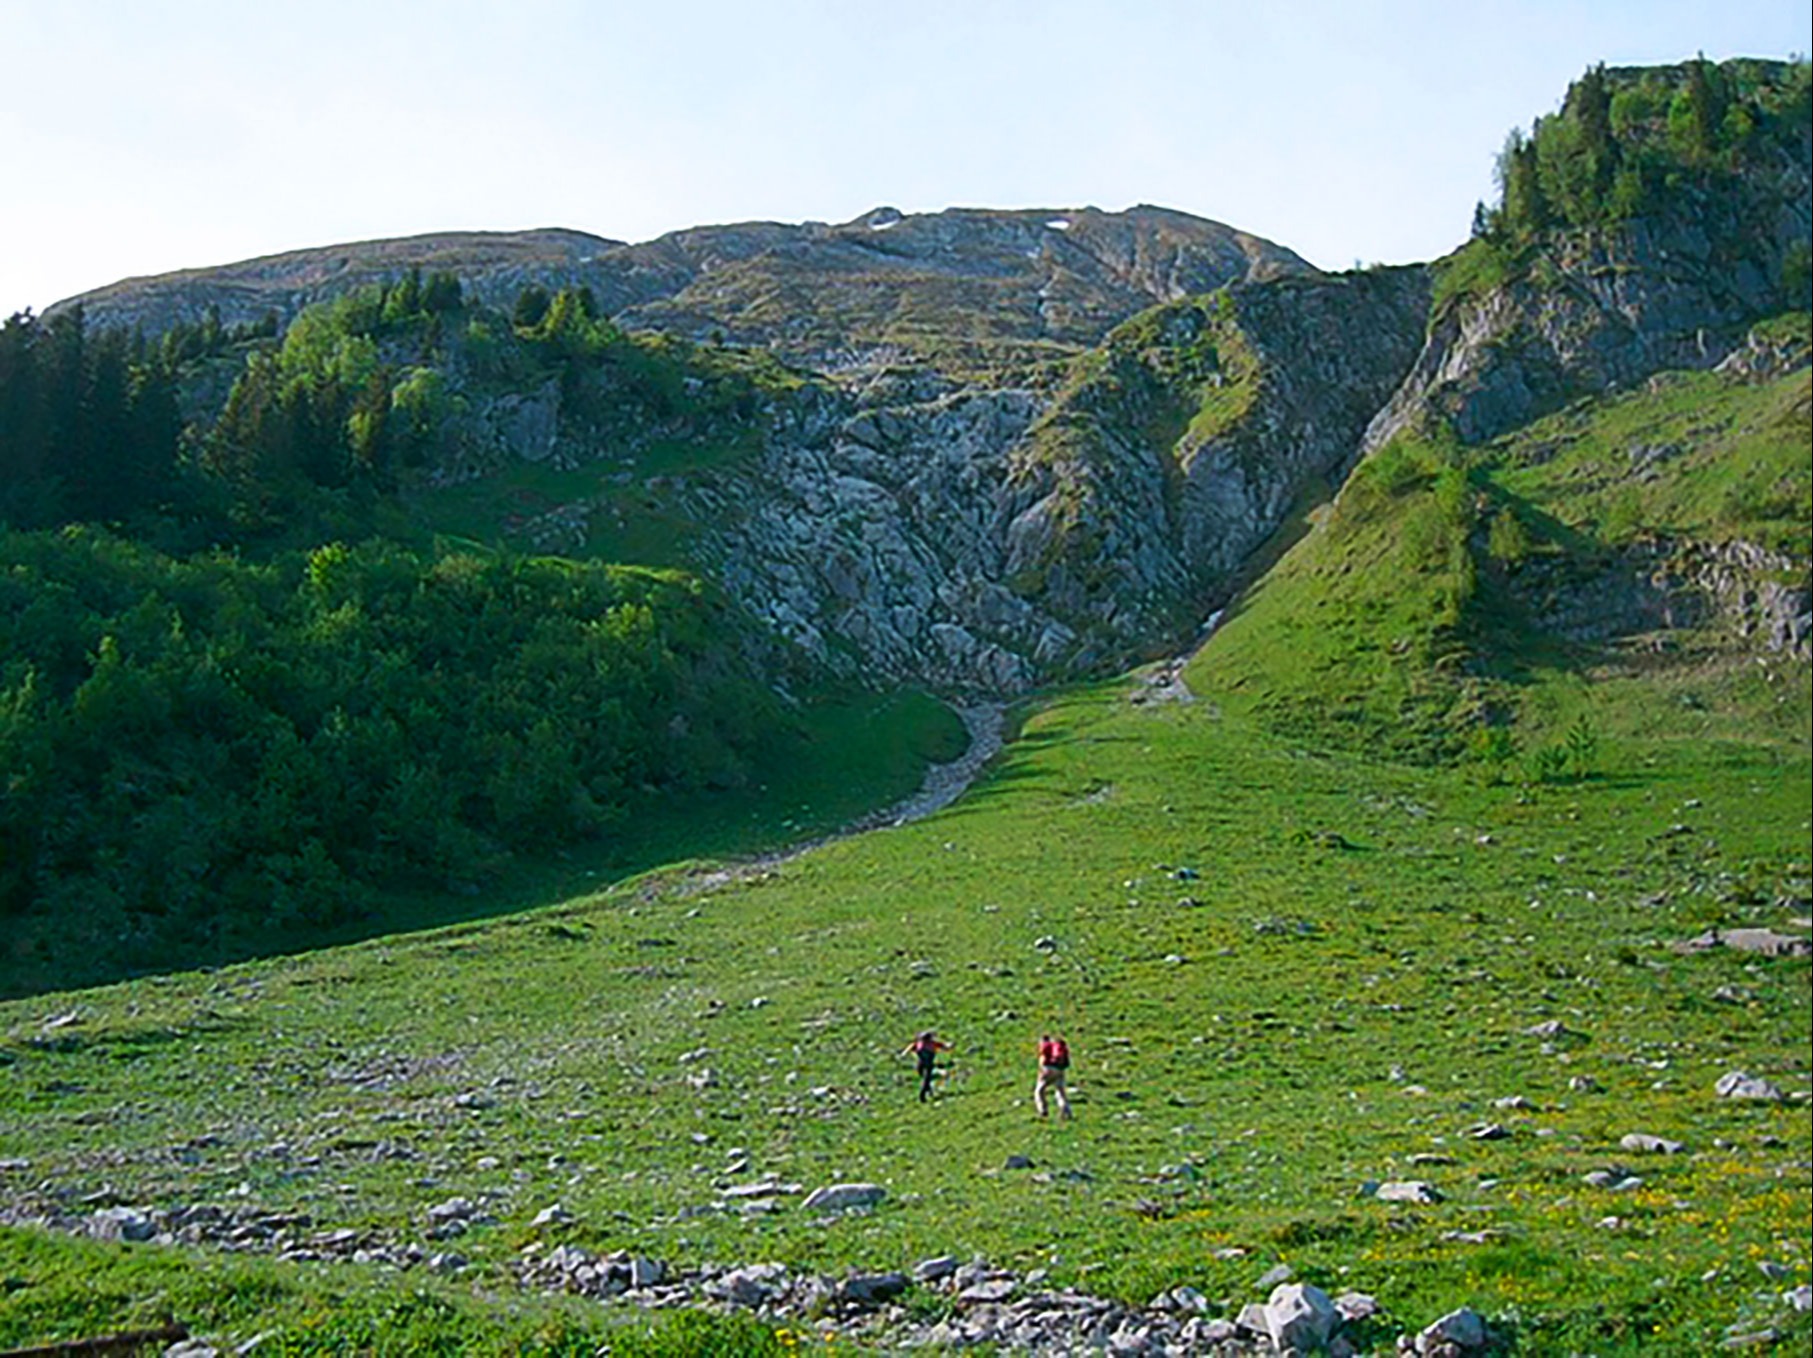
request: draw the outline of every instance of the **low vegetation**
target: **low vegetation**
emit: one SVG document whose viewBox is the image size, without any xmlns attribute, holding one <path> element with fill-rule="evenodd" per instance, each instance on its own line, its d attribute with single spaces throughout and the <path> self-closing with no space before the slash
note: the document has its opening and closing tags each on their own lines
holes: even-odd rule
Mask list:
<svg viewBox="0 0 1813 1358">
<path fill-rule="evenodd" d="M 483 1201 L 499 1223 L 460 1238 L 473 1270 L 452 1291 L 514 1296 L 512 1260 L 535 1237 L 677 1259 L 899 1268 L 933 1253 L 973 1254 L 1136 1301 L 1184 1281 L 1234 1309 L 1278 1260 L 1326 1287 L 1369 1290 L 1408 1326 L 1465 1301 L 1538 1351 L 1697 1348 L 1769 1305 L 1759 1258 L 1806 1279 L 1805 1110 L 1717 1099 L 1712 1083 L 1737 1066 L 1796 1090 L 1807 1083 L 1805 962 L 1669 950 L 1706 927 L 1783 922 L 1778 899 L 1806 899 L 1809 770 L 1804 744 L 1608 741 L 1582 778 L 1550 784 L 1310 752 L 1209 701 L 1134 706 L 1113 686 L 1060 699 L 1032 718 L 986 785 L 949 813 L 737 877 L 674 872 L 509 920 L 0 1007 L 8 1090 L 0 1157 L 29 1160 L 20 1181 L 151 1204 L 237 1200 L 400 1239 L 423 1239 L 427 1206 L 457 1194 Z M 19 1342 L 96 1327 L 101 1311 L 68 1312 L 66 1278 L 92 1266 L 92 1252 L 36 1239 L 0 1328 Z M 725 1185 L 769 1175 L 806 1185 L 870 1178 L 890 1191 L 875 1215 L 827 1223 L 793 1207 L 759 1218 L 711 1209 Z M 1029 1112 L 1032 1038 L 1061 1028 L 1077 1054 L 1075 1123 L 1040 1125 Z M 1643 1188 L 1621 1194 L 1582 1185 L 1632 1131 L 1683 1141 L 1687 1152 L 1642 1163 Z M 899 1046 L 928 1025 L 957 1044 L 936 1103 L 920 1107 Z M 1429 1177 L 1448 1200 L 1409 1209 L 1361 1197 L 1366 1180 Z M 183 1318 L 242 1340 L 244 1305 L 228 1286 Z M 105 1255 L 152 1296 L 166 1254 L 134 1245 Z M 389 1293 L 385 1275 L 319 1266 L 310 1284 Z M 531 1229 L 530 1218 L 558 1200 L 574 1224 Z M 1579 1037 L 1548 1043 L 1524 1031 L 1553 1018 Z M 301 1333 L 298 1312 L 272 1307 L 281 1333 Z M 1466 1129 L 1490 1120 L 1511 1134 L 1482 1142 Z"/>
<path fill-rule="evenodd" d="M 1685 695 L 1716 689 L 1704 719 L 1730 731 L 1755 725 L 1788 738 L 1807 728 L 1809 703 L 1792 662 L 1755 663 L 1737 604 L 1670 633 L 1664 651 L 1638 657 L 1644 636 L 1661 628 L 1661 613 L 1642 623 L 1647 591 L 1632 562 L 1674 563 L 1677 577 L 1712 568 L 1708 554 L 1729 546 L 1780 553 L 1777 566 L 1749 566 L 1757 578 L 1804 584 L 1812 469 L 1807 465 L 1809 372 L 1759 382 L 1716 374 L 1669 374 L 1640 391 L 1587 400 L 1492 443 L 1471 450 L 1442 435 L 1399 438 L 1360 465 L 1310 533 L 1230 612 L 1214 650 L 1193 671 L 1277 732 L 1311 743 L 1439 763 L 1492 744 L 1481 730 L 1527 722 L 1527 745 L 1553 746 L 1580 713 L 1557 693 L 1586 694 L 1588 676 L 1611 685 L 1592 721 L 1619 727 L 1647 710 L 1618 680 L 1641 671 L 1643 684 L 1670 688 L 1677 710 Z M 1583 644 L 1571 644 L 1556 630 L 1555 603 L 1603 590 L 1602 613 L 1630 610 L 1634 620 Z M 1792 344 L 1806 317 L 1789 315 L 1758 330 Z"/>
</svg>

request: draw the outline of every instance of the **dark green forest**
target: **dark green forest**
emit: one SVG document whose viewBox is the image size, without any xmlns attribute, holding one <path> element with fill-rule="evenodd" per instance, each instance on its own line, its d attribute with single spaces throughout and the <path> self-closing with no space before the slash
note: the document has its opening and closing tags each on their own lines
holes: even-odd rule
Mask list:
<svg viewBox="0 0 1813 1358">
<path fill-rule="evenodd" d="M 568 562 L 450 555 L 431 561 L 389 545 L 325 546 L 255 565 L 217 554 L 181 562 L 101 532 L 10 534 L 0 543 L 0 765 L 7 779 L 0 809 L 0 911 L 13 920 L 13 944 L 210 957 L 263 930 L 340 923 L 367 906 L 372 887 L 473 880 L 496 868 L 503 857 L 610 833 L 639 796 L 733 784 L 746 776 L 750 754 L 781 721 L 775 702 L 735 652 L 732 630 L 693 580 L 667 574 Z"/>
<path fill-rule="evenodd" d="M 0 893 L 8 967 L 73 982 L 136 968 L 233 957 L 360 916 L 389 888 L 469 889 L 515 858 L 631 833 L 639 805 L 742 784 L 763 760 L 785 750 L 797 724 L 769 690 L 777 649 L 691 576 L 450 546 L 411 526 L 397 495 L 416 469 L 471 437 L 467 408 L 487 391 L 560 383 L 563 417 L 600 444 L 639 428 L 708 445 L 747 436 L 765 393 L 788 378 L 770 364 L 617 331 L 582 293 L 526 290 L 512 317 L 467 303 L 455 278 L 414 274 L 306 311 L 279 336 L 274 325 L 224 331 L 212 317 L 157 339 L 86 328 L 79 310 L 45 321 L 19 314 L 0 327 Z M 216 414 L 193 398 L 223 366 L 235 373 Z"/>
</svg>

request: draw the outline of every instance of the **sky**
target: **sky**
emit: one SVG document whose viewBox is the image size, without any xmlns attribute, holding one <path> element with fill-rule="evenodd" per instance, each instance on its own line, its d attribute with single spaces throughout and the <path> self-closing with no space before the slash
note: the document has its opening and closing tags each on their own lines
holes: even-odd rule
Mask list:
<svg viewBox="0 0 1813 1358">
<path fill-rule="evenodd" d="M 1507 131 L 1557 108 L 1568 83 L 1587 67 L 1809 53 L 1813 29 L 1807 0 L 1196 0 L 922 0 L 909 4 L 838 0 L 502 0 L 310 0 L 0 0 L 0 317 L 132 276 L 233 261 L 295 248 L 442 230 L 566 226 L 634 242 L 691 225 L 752 220 L 844 222 L 882 204 L 910 212 L 957 206 L 1119 209 L 1146 202 L 1195 213 L 1275 240 L 1325 268 L 1436 258 L 1463 241 Z"/>
</svg>

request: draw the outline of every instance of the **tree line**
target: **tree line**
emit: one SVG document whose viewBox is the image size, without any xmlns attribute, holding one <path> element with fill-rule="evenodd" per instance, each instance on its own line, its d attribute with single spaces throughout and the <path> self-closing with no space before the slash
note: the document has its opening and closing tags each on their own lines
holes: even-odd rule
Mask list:
<svg viewBox="0 0 1813 1358">
<path fill-rule="evenodd" d="M 1813 110 L 1813 84 L 1806 61 L 1787 64 L 1740 60 L 1717 64 L 1700 57 L 1677 68 L 1649 68 L 1639 75 L 1593 67 L 1570 86 L 1560 111 L 1536 120 L 1529 133 L 1513 128 L 1496 162 L 1497 203 L 1476 207 L 1473 235 L 1502 244 L 1517 244 L 1555 226 L 1589 227 L 1641 216 L 1683 190 L 1718 187 L 1721 181 L 1764 162 L 1772 146 L 1798 146 L 1802 155 Z"/>
<path fill-rule="evenodd" d="M 234 957 L 361 914 L 394 888 L 480 883 L 516 856 L 627 833 L 649 799 L 738 784 L 785 746 L 792 727 L 751 657 L 773 657 L 740 616 L 691 577 L 579 562 L 441 550 L 406 521 L 397 494 L 416 473 L 475 436 L 484 400 L 558 383 L 567 434 L 585 441 L 644 432 L 709 441 L 746 431 L 787 375 L 767 360 L 619 330 L 582 290 L 528 288 L 510 311 L 474 303 L 453 276 L 413 273 L 306 310 L 290 323 L 224 328 L 213 314 L 156 338 L 88 327 L 80 310 L 0 324 L 0 938 L 0 992 L 29 975 L 69 985 L 134 969 Z"/>
</svg>

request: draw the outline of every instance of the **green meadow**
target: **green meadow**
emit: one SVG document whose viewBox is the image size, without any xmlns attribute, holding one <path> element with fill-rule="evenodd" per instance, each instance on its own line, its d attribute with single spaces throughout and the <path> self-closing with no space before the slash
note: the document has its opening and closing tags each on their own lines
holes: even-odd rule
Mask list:
<svg viewBox="0 0 1813 1358">
<path fill-rule="evenodd" d="M 1296 747 L 1220 709 L 1211 692 L 1193 703 L 1134 705 L 1112 684 L 1043 704 L 981 787 L 949 811 L 731 878 L 684 866 L 513 918 L 5 1005 L 3 1159 L 31 1161 L 7 1177 L 156 1205 L 237 1199 L 400 1238 L 420 1238 L 429 1205 L 459 1194 L 488 1202 L 498 1222 L 460 1239 L 472 1276 L 445 1285 L 454 1308 L 511 1292 L 511 1266 L 537 1212 L 557 1201 L 576 1217 L 559 1238 L 667 1258 L 893 1268 L 936 1253 L 978 1255 L 1134 1301 L 1184 1281 L 1236 1308 L 1278 1260 L 1328 1287 L 1369 1290 L 1410 1327 L 1464 1302 L 1527 1335 L 1585 1349 L 1711 1343 L 1771 1291 L 1758 1259 L 1807 1275 L 1807 1107 L 1719 1100 L 1712 1086 L 1730 1068 L 1805 1089 L 1809 1014 L 1805 961 L 1667 949 L 1708 926 L 1782 922 L 1781 892 L 1806 893 L 1809 767 L 1804 750 L 1708 747 L 1691 760 L 1620 746 L 1581 782 L 1532 789 Z M 191 1326 L 232 1325 L 249 1310 L 304 1333 L 312 1294 L 394 1287 L 378 1270 L 216 1266 L 178 1286 L 154 1247 L 72 1245 L 9 1231 L 0 1338 L 18 1343 L 111 1326 L 184 1295 Z M 770 1175 L 806 1185 L 872 1179 L 890 1192 L 875 1215 L 824 1226 L 794 1209 L 755 1219 L 707 1211 L 717 1185 Z M 1056 1027 L 1076 1051 L 1074 1122 L 1041 1124 L 1030 1114 L 1031 1044 Z M 1642 1160 L 1643 1187 L 1617 1194 L 1583 1185 L 1632 1131 L 1683 1141 L 1685 1153 Z M 921 1107 L 901 1045 L 925 1026 L 956 1044 L 935 1102 Z M 1446 1200 L 1407 1208 L 1360 1195 L 1367 1180 L 1427 1178 Z M 1549 1043 L 1524 1031 L 1551 1018 L 1576 1035 Z M 98 1270 L 108 1306 L 76 1302 Z M 1512 1135 L 1479 1142 L 1466 1129 L 1486 1120 Z M 409 1146 L 410 1159 L 373 1159 L 378 1143 Z M 1505 1114 L 1492 1101 L 1521 1094 L 1533 1108 Z"/>
<path fill-rule="evenodd" d="M 0 1229 L 0 1344 L 46 1343 L 177 1318 L 197 1333 L 268 1352 L 775 1353 L 849 1343 L 699 1313 L 665 1319 L 526 1291 L 517 1264 L 530 1244 L 628 1250 L 678 1264 L 778 1262 L 809 1271 L 905 1269 L 934 1254 L 976 1258 L 1136 1304 L 1188 1283 L 1232 1316 L 1279 1262 L 1332 1293 L 1357 1288 L 1384 1306 L 1377 1342 L 1471 1305 L 1510 1349 L 1534 1353 L 1696 1353 L 1768 1327 L 1783 1352 L 1804 1351 L 1811 1331 L 1780 1295 L 1810 1277 L 1809 973 L 1806 958 L 1673 946 L 1713 928 L 1806 929 L 1813 794 L 1805 662 L 1755 658 L 1713 627 L 1677 634 L 1666 649 L 1575 644 L 1546 633 L 1521 571 L 1599 569 L 1639 510 L 1652 534 L 1674 513 L 1779 526 L 1795 515 L 1807 444 L 1765 440 L 1804 415 L 1805 372 L 1755 393 L 1707 386 L 1700 423 L 1724 419 L 1742 475 L 1726 479 L 1677 458 L 1686 491 L 1601 518 L 1544 510 L 1557 478 L 1592 478 L 1629 440 L 1604 422 L 1673 419 L 1681 388 L 1573 412 L 1546 459 L 1513 440 L 1469 453 L 1437 442 L 1398 444 L 1367 462 L 1183 670 L 1190 698 L 1166 701 L 1149 673 L 1043 695 L 1014 712 L 1012 738 L 965 798 L 933 817 L 770 859 L 735 858 L 889 799 L 951 741 L 920 699 L 885 714 L 853 703 L 790 784 L 685 806 L 639 862 L 566 862 L 517 885 L 519 912 L 303 953 L 0 1003 L 0 1193 L 13 1205 L 223 1205 L 307 1216 L 310 1229 L 460 1252 L 457 1273 L 90 1241 L 26 1228 Z M 803 1188 L 866 1180 L 888 1191 L 875 1212 L 826 1220 L 782 1193 L 773 1212 L 742 1213 L 724 1190 L 766 1179 Z M 1034 1042 L 1046 1030 L 1069 1037 L 1075 1120 L 1043 1122 L 1031 1110 Z M 919 1104 L 905 1042 L 928 1027 L 953 1044 L 930 1104 Z M 487 1219 L 447 1245 L 431 1242 L 429 1208 L 461 1196 Z M 1775 1083 L 1782 1101 L 1723 1099 L 1714 1084 L 1734 1069 Z M 1369 1189 L 1406 1178 L 1429 1182 L 1438 1202 L 1385 1202 Z M 1633 1132 L 1681 1143 L 1668 1155 L 1620 1148 Z M 934 1316 L 949 1298 L 916 1289 L 906 1306 Z M 1617 1167 L 1641 1182 L 1598 1188 L 1585 1176 Z M 571 1220 L 533 1225 L 555 1203 Z"/>
</svg>

